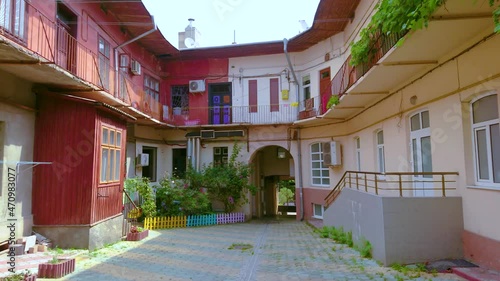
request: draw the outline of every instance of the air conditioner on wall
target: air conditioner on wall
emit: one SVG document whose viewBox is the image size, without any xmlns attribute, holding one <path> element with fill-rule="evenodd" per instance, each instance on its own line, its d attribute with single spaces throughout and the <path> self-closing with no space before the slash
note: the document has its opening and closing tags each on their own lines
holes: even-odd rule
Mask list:
<svg viewBox="0 0 500 281">
<path fill-rule="evenodd" d="M 145 166 L 149 166 L 149 154 L 141 153 L 142 154 L 138 154 L 138 156 L 136 158 L 136 166 L 141 167 Z"/>
<path fill-rule="evenodd" d="M 130 64 L 130 68 L 132 73 L 135 75 L 141 75 L 141 66 L 139 62 L 135 60 L 132 60 Z"/>
<path fill-rule="evenodd" d="M 205 90 L 205 84 L 204 80 L 192 80 L 190 81 L 189 82 L 189 90 L 191 93 L 200 92 L 204 92 Z"/>
<path fill-rule="evenodd" d="M 325 166 L 339 166 L 342 164 L 341 161 L 341 147 L 339 142 L 335 141 L 330 141 L 332 142 L 328 142 L 322 143 L 323 162 Z"/>
</svg>

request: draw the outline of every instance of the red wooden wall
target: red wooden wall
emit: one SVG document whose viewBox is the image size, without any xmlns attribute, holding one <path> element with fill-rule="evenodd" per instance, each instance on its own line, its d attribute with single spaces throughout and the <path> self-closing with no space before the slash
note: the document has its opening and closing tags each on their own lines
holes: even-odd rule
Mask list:
<svg viewBox="0 0 500 281">
<path fill-rule="evenodd" d="M 41 162 L 52 162 L 52 165 L 41 165 L 34 169 L 33 182 L 33 200 L 32 207 L 35 225 L 74 225 L 91 224 L 121 213 L 123 178 L 117 183 L 99 187 L 100 141 L 100 126 L 103 122 L 123 130 L 122 135 L 122 152 L 120 165 L 123 173 L 124 169 L 125 157 L 126 123 L 104 111 L 97 109 L 94 105 L 60 98 L 52 95 L 48 96 L 38 95 L 38 113 L 35 125 L 35 138 L 34 161 Z"/>
<path fill-rule="evenodd" d="M 90 105 L 57 98 L 53 96 L 42 96 L 38 95 L 39 112 L 35 125 L 35 138 L 34 161 L 45 162 L 54 162 L 50 165 L 41 165 L 34 169 L 33 182 L 33 205 L 34 225 L 59 225 L 86 224 L 90 223 L 91 198 L 93 183 L 95 148 L 96 138 L 95 134 L 96 120 L 96 109 Z"/>
</svg>

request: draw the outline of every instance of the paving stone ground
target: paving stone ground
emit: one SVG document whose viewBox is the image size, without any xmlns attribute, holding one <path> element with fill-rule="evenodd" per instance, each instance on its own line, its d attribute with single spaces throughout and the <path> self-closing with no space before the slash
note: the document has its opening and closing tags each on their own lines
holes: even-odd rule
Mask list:
<svg viewBox="0 0 500 281">
<path fill-rule="evenodd" d="M 153 233 L 152 237 L 114 256 L 95 257 L 92 262 L 78 261 L 76 272 L 68 276 L 63 280 L 93 281 L 102 280 L 118 281 L 123 280 L 267 280 L 409 280 L 410 278 L 389 268 L 379 266 L 374 260 L 361 258 L 358 252 L 344 245 L 336 244 L 333 240 L 321 238 L 306 223 L 293 220 L 266 220 L 239 224 L 205 227 L 162 230 Z M 423 275 L 412 280 L 466 280 L 452 274 Z M 250 244 L 254 248 L 246 250 L 227 248 L 237 244 Z"/>
</svg>

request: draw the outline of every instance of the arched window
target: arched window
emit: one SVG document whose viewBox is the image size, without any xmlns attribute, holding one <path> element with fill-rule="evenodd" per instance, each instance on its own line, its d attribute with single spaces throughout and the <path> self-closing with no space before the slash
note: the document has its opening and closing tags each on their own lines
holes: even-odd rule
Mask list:
<svg viewBox="0 0 500 281">
<path fill-rule="evenodd" d="M 311 153 L 311 181 L 313 185 L 321 185 L 328 186 L 330 185 L 329 170 L 328 166 L 324 165 L 323 158 L 322 143 L 315 143 L 311 145 L 310 149 Z"/>
<path fill-rule="evenodd" d="M 497 94 L 492 94 L 471 102 L 472 112 L 472 130 L 474 147 L 476 183 L 487 183 L 500 186 L 500 135 L 499 116 Z"/>
</svg>

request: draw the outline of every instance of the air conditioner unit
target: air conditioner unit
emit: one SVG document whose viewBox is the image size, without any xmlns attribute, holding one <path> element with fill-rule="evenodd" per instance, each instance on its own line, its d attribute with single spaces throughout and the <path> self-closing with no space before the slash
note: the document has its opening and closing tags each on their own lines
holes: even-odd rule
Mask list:
<svg viewBox="0 0 500 281">
<path fill-rule="evenodd" d="M 335 141 L 330 141 L 332 142 L 328 142 L 322 143 L 323 163 L 326 166 L 339 166 L 342 164 L 341 161 L 341 147 L 339 142 Z"/>
<path fill-rule="evenodd" d="M 145 166 L 149 166 L 149 154 L 141 153 L 136 158 L 136 166 L 140 166 L 141 167 Z"/>
<path fill-rule="evenodd" d="M 204 92 L 205 90 L 205 84 L 204 80 L 192 80 L 190 81 L 189 82 L 189 90 L 191 93 L 200 92 Z"/>
<path fill-rule="evenodd" d="M 141 66 L 139 62 L 135 60 L 132 60 L 130 65 L 131 71 L 134 75 L 141 75 Z"/>
</svg>

